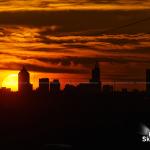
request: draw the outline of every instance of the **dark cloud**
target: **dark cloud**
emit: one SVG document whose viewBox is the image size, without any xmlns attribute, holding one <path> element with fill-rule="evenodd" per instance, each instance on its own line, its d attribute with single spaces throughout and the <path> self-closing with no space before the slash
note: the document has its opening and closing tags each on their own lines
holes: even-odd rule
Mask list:
<svg viewBox="0 0 150 150">
<path fill-rule="evenodd" d="M 49 73 L 62 73 L 77 74 L 81 74 L 88 73 L 88 71 L 84 69 L 84 70 L 72 68 L 65 68 L 53 67 L 49 67 L 37 66 L 32 64 L 28 64 L 24 63 L 25 64 L 15 63 L 11 64 L 13 63 L 6 63 L 6 66 L 1 66 L 0 69 L 5 70 L 21 70 L 19 69 L 23 67 L 21 66 L 26 66 L 30 71 Z"/>
<path fill-rule="evenodd" d="M 138 0 L 112 0 L 114 1 L 110 0 L 77 0 L 79 1 L 73 0 L 56 0 L 58 1 L 50 0 L 37 0 L 39 1 L 35 0 L 0 0 L 0 3 L 4 5 L 7 4 L 15 5 L 18 4 L 19 6 L 18 2 L 22 3 L 20 5 L 23 3 L 25 4 L 23 5 L 38 7 L 48 7 L 49 5 L 60 4 L 77 4 L 81 5 L 88 4 L 142 4 L 150 1 L 148 0 L 142 0 L 144 1 Z"/>
<path fill-rule="evenodd" d="M 110 29 L 119 27 L 119 26 L 134 22 L 134 21 L 149 17 L 150 12 L 149 10 L 127 11 L 88 11 L 79 10 L 75 11 L 71 10 L 73 11 L 24 11 L 4 12 L 0 12 L 0 24 L 3 25 L 11 25 L 36 26 L 54 26 L 60 27 L 55 32 L 50 29 L 52 28 L 47 28 L 43 31 L 41 31 L 42 36 L 43 35 L 95 35 L 99 35 L 106 32 L 110 31 L 113 33 L 140 33 L 138 32 L 144 33 L 148 33 L 150 32 L 149 28 L 150 24 L 150 21 L 148 20 L 144 22 L 136 24 L 126 28 L 113 31 L 114 30 L 108 30 Z"/>
<path fill-rule="evenodd" d="M 130 44 L 135 45 L 139 45 L 139 40 L 135 39 L 126 39 L 128 38 L 124 39 L 126 38 L 120 39 L 116 38 L 118 39 L 114 38 L 109 38 L 107 39 L 100 39 L 96 41 L 99 42 L 97 41 L 102 42 L 106 42 L 116 45 L 122 45 L 120 46 Z M 140 39 L 140 41 L 141 41 L 141 40 Z"/>
<path fill-rule="evenodd" d="M 143 4 L 145 2 L 149 2 L 149 0 L 143 0 L 145 1 L 137 0 L 112 0 L 114 1 L 110 0 L 85 0 L 86 2 L 100 4 Z"/>
</svg>

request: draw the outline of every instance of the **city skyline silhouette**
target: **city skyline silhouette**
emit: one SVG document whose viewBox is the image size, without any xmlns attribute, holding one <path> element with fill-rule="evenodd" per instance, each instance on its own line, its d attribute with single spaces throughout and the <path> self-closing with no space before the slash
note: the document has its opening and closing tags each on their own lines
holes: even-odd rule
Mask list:
<svg viewBox="0 0 150 150">
<path fill-rule="evenodd" d="M 46 0 L 0 0 L 0 149 L 4 150 L 8 149 L 23 150 L 80 150 L 88 149 L 92 150 L 101 149 L 127 147 L 128 150 L 133 145 L 135 149 L 141 146 L 149 146 L 150 140 L 150 0 Z"/>
<path fill-rule="evenodd" d="M 108 134 L 112 135 L 111 143 L 117 145 L 115 137 L 121 137 L 118 141 L 120 143 L 133 144 L 142 143 L 137 132 L 141 122 L 149 126 L 150 100 L 150 73 L 149 68 L 146 72 L 146 83 L 147 91 L 141 91 L 135 90 L 130 92 L 126 89 L 122 89 L 122 91 L 115 91 L 112 85 L 107 84 L 102 86 L 100 76 L 101 72 L 99 66 L 96 64 L 91 71 L 91 76 L 88 82 L 84 83 L 80 83 L 76 86 L 67 83 L 63 91 L 60 88 L 60 83 L 58 79 L 50 81 L 49 78 L 39 78 L 39 88 L 36 90 L 32 90 L 32 86 L 30 82 L 30 74 L 24 66 L 19 73 L 18 83 L 19 91 L 17 92 L 12 92 L 6 88 L 1 88 L 0 91 L 0 130 L 2 134 L 0 136 L 1 141 L 0 146 L 4 143 L 11 143 L 17 150 L 19 145 L 24 145 L 25 150 L 29 148 L 29 143 L 32 144 L 33 148 L 40 149 L 56 149 L 60 148 L 69 149 L 82 147 L 93 148 L 101 147 L 103 143 L 108 142 L 104 140 L 106 139 Z M 44 144 L 48 141 L 48 145 Z M 129 133 L 131 137 L 128 137 Z"/>
<path fill-rule="evenodd" d="M 64 87 L 65 88 L 61 88 L 61 83 L 58 78 L 50 79 L 47 77 L 43 78 L 39 78 L 38 82 L 39 86 L 35 89 L 33 88 L 33 84 L 31 84 L 30 79 L 30 73 L 26 68 L 24 65 L 21 70 L 19 72 L 17 78 L 18 81 L 16 83 L 11 81 L 9 81 L 13 83 L 11 84 L 17 84 L 17 91 L 15 92 L 23 93 L 21 92 L 29 93 L 33 91 L 40 91 L 44 93 L 46 92 L 48 93 L 54 90 L 56 85 L 56 91 L 64 91 L 67 85 L 75 86 L 73 87 L 76 88 L 81 87 L 86 89 L 86 88 L 91 86 L 92 87 L 92 84 L 98 84 L 99 87 L 97 87 L 99 93 L 109 90 L 108 91 L 116 92 L 115 86 L 120 84 L 124 84 L 127 86 L 121 89 L 120 87 L 119 91 L 139 91 L 138 87 L 131 90 L 128 89 L 128 87 L 132 84 L 136 84 L 134 85 L 140 84 L 144 84 L 145 88 L 145 90 L 140 90 L 141 92 L 144 91 L 146 91 L 145 92 L 150 90 L 149 86 L 150 78 L 150 69 L 148 69 L 145 71 L 146 77 L 145 82 L 135 82 L 137 81 L 129 82 L 105 82 L 103 83 L 101 79 L 101 71 L 100 66 L 98 62 L 96 62 L 91 72 L 91 78 L 85 82 L 78 82 L 76 86 L 72 83 L 66 83 Z M 12 88 L 7 88 L 7 83 L 6 82 L 6 87 L 4 86 L 3 86 L 0 88 L 4 91 L 8 91 L 12 92 L 14 91 L 10 89 Z M 15 86 L 13 85 L 12 85 L 10 86 Z M 92 90 L 92 88 L 90 89 Z"/>
</svg>

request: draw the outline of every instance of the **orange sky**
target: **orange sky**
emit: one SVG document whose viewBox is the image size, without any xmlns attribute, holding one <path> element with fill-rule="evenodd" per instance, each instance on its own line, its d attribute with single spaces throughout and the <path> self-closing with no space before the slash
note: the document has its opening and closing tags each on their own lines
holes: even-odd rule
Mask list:
<svg viewBox="0 0 150 150">
<path fill-rule="evenodd" d="M 77 84 L 78 82 L 87 81 L 90 76 L 91 69 L 96 60 L 97 61 L 101 62 L 102 78 L 103 81 L 145 81 L 145 69 L 150 67 L 150 37 L 149 32 L 150 20 L 139 23 L 123 29 L 112 31 L 110 32 L 109 29 L 116 28 L 123 25 L 138 21 L 144 18 L 148 18 L 150 13 L 150 0 L 114 0 L 113 2 L 110 0 L 82 0 L 78 1 L 72 0 L 25 0 L 5 0 L 0 2 L 0 70 L 0 84 L 10 74 L 13 72 L 17 73 L 20 68 L 24 65 L 32 72 L 31 80 L 35 88 L 37 87 L 39 77 L 60 78 L 63 85 L 68 82 L 66 78 Z M 109 32 L 104 32 L 108 30 Z"/>
<path fill-rule="evenodd" d="M 52 9 L 56 10 L 65 9 L 102 9 L 106 10 L 115 9 L 149 9 L 150 3 L 150 1 L 148 0 L 112 0 L 77 0 L 79 1 L 73 0 L 25 0 L 27 1 L 21 0 L 3 0 L 5 1 L 0 1 L 0 9 L 1 11 L 18 10 L 44 10 L 42 9 L 47 10 Z"/>
</svg>

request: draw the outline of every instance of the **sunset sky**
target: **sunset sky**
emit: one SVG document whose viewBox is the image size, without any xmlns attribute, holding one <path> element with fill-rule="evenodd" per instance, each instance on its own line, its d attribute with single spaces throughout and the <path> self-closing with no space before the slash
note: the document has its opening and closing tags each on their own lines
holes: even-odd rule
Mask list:
<svg viewBox="0 0 150 150">
<path fill-rule="evenodd" d="M 90 72 L 92 67 L 97 60 L 101 63 L 102 81 L 145 81 L 145 69 L 150 67 L 150 0 L 0 0 L 0 80 L 1 85 L 5 79 L 11 74 L 17 74 L 24 64 L 31 73 L 31 81 L 36 88 L 38 83 L 38 78 L 44 77 L 48 77 L 52 80 L 54 78 L 59 78 L 63 85 L 68 82 L 76 84 L 79 82 L 86 82 L 90 76 Z M 130 24 L 134 24 L 125 28 L 118 28 L 118 27 Z M 134 22 L 140 22 L 135 25 Z"/>
</svg>

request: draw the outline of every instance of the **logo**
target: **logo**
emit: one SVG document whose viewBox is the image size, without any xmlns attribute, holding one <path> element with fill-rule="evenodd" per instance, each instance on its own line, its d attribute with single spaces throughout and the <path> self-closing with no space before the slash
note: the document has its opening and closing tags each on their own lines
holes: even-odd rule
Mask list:
<svg viewBox="0 0 150 150">
<path fill-rule="evenodd" d="M 150 142 L 150 129 L 145 125 L 141 125 L 141 132 L 142 138 L 142 142 L 147 143 L 145 142 Z"/>
</svg>

